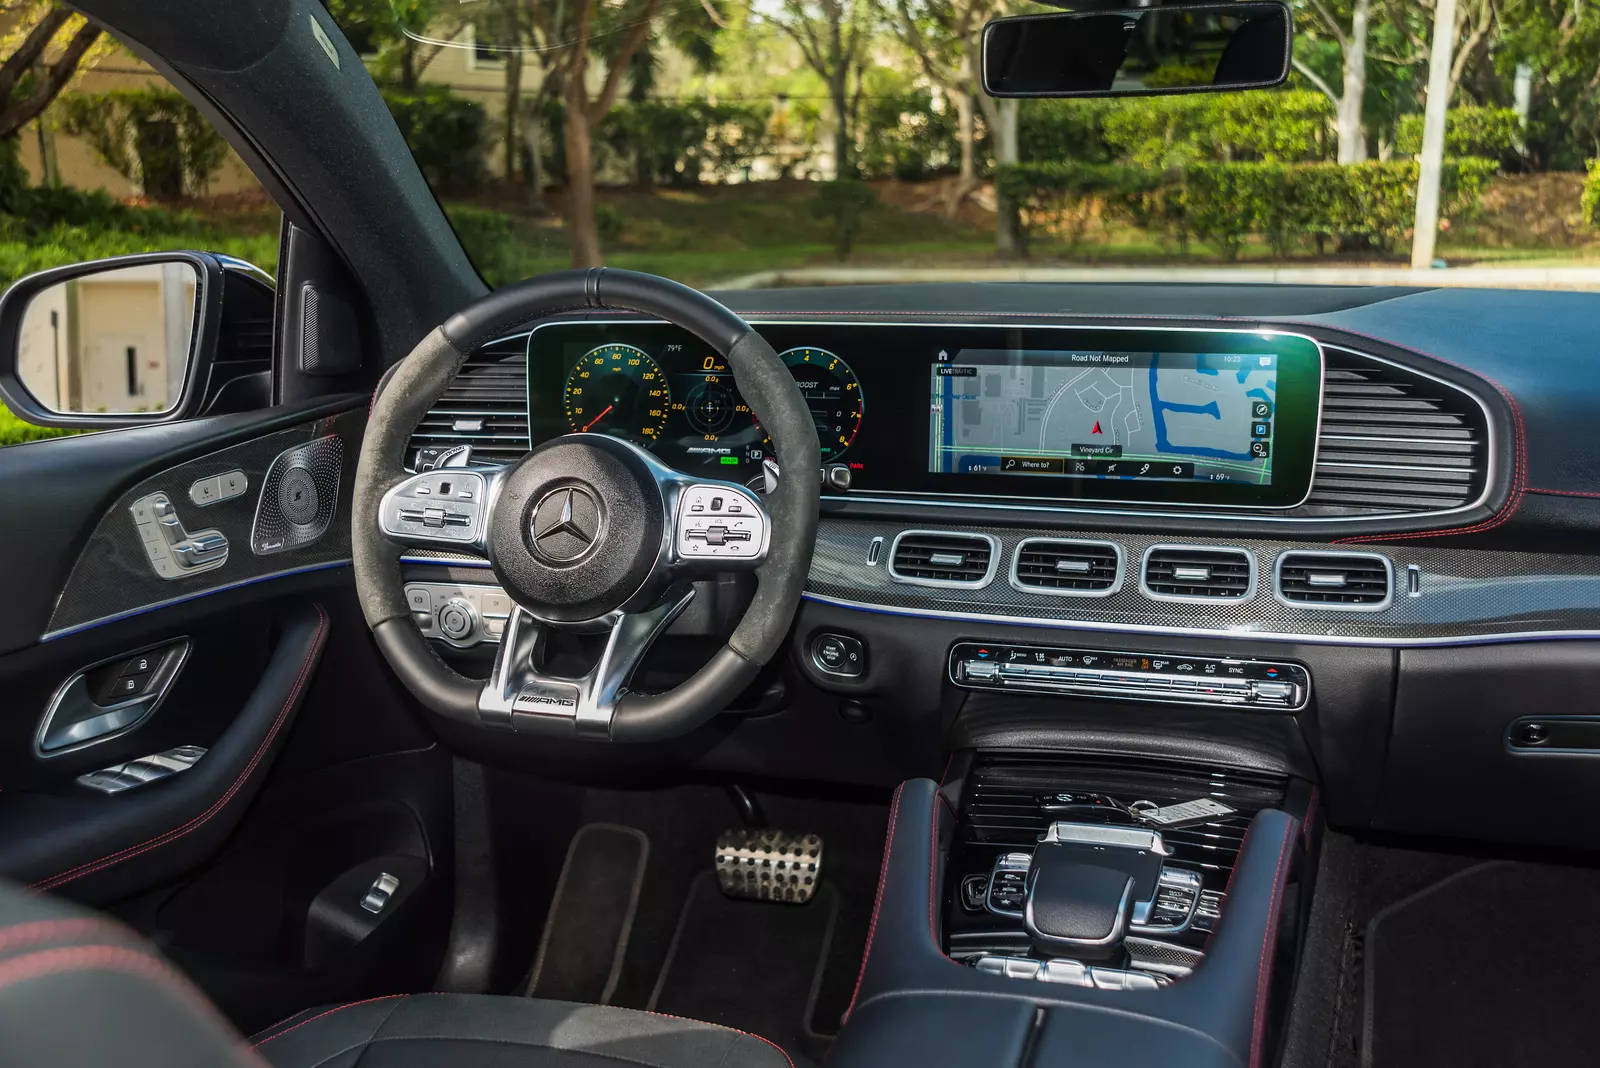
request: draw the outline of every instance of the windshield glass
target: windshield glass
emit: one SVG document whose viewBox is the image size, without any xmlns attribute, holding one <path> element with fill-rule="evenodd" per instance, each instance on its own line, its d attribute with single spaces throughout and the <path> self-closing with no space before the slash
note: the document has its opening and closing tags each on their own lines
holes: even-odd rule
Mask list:
<svg viewBox="0 0 1600 1068">
<path fill-rule="evenodd" d="M 477 268 L 495 286 L 553 268 L 601 263 L 662 273 L 701 287 L 1009 278 L 1288 281 L 1393 283 L 1408 266 L 1447 267 L 1432 284 L 1589 287 L 1600 181 L 1586 184 L 1585 167 L 1600 143 L 1595 70 L 1600 63 L 1600 6 L 1587 0 L 1460 0 L 1454 26 L 1435 27 L 1432 3 L 1367 0 L 1295 0 L 1292 73 L 1270 90 L 1096 99 L 992 99 L 980 89 L 981 29 L 993 17 L 1054 9 L 989 0 L 326 0 L 367 65 Z M 1142 30 L 1129 23 L 1128 65 L 1144 89 L 1210 83 L 1227 42 L 1203 33 L 1172 45 L 1158 61 L 1138 60 Z M 1429 96 L 1439 97 L 1437 209 L 1419 228 L 1418 196 Z"/>
</svg>

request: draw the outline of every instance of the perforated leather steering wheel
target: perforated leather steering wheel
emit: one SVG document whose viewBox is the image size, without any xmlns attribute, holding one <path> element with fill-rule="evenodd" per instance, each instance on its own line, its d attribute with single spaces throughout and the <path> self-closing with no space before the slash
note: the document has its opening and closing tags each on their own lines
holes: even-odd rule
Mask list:
<svg viewBox="0 0 1600 1068">
<path fill-rule="evenodd" d="M 695 290 L 656 276 L 598 268 L 549 274 L 498 290 L 435 328 L 380 384 L 371 412 L 355 478 L 352 541 L 355 578 L 362 609 L 378 645 L 405 685 L 429 708 L 456 721 L 484 726 L 627 741 L 647 741 L 683 734 L 718 714 L 780 648 L 792 621 L 808 571 L 817 523 L 819 444 L 811 416 L 792 376 L 767 342 L 731 310 Z M 406 444 L 427 411 L 439 400 L 471 351 L 512 328 L 554 314 L 591 308 L 634 310 L 664 319 L 695 334 L 725 357 L 741 393 L 770 437 L 784 478 L 762 499 L 737 483 L 693 478 L 672 470 L 632 442 L 579 432 L 548 441 L 511 466 L 406 473 Z M 514 603 L 488 683 L 464 678 L 435 654 L 414 624 L 402 587 L 398 559 L 407 547 L 464 551 L 485 557 Z M 755 570 L 758 592 L 725 646 L 692 677 L 663 695 L 629 693 L 628 679 L 652 643 L 692 599 L 694 580 L 736 570 Z M 581 679 L 550 676 L 538 667 L 546 628 L 610 632 L 598 665 Z"/>
</svg>

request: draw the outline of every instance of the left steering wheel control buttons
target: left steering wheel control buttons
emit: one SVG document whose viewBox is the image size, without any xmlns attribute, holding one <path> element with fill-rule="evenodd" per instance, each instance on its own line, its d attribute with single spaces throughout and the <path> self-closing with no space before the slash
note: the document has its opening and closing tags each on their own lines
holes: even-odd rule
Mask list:
<svg viewBox="0 0 1600 1068">
<path fill-rule="evenodd" d="M 498 643 L 504 631 L 511 609 L 511 600 L 500 587 L 487 585 L 463 585 L 447 583 L 412 582 L 405 584 L 405 595 L 414 620 L 424 637 L 440 640 L 459 648 L 468 648 L 483 642 Z"/>
<path fill-rule="evenodd" d="M 242 471 L 235 470 L 223 474 L 197 480 L 189 487 L 188 494 L 190 501 L 198 507 L 205 507 L 240 496 L 248 489 L 248 479 Z"/>
<path fill-rule="evenodd" d="M 863 643 L 855 637 L 831 633 L 824 633 L 813 637 L 811 648 L 812 661 L 818 670 L 827 675 L 844 678 L 859 678 L 865 671 L 865 651 Z"/>
<path fill-rule="evenodd" d="M 758 559 L 765 554 L 770 534 L 765 513 L 752 494 L 731 484 L 694 484 L 683 490 L 679 501 L 677 524 L 677 551 L 681 558 L 748 560 Z"/>
<path fill-rule="evenodd" d="M 458 468 L 445 468 L 411 477 L 385 495 L 381 507 L 381 524 L 386 533 L 412 541 L 419 539 L 471 545 L 482 536 L 487 508 L 487 481 L 479 472 Z"/>
<path fill-rule="evenodd" d="M 264 478 L 252 526 L 251 549 L 258 557 L 309 546 L 322 537 L 332 522 L 336 509 L 344 462 L 344 444 L 338 435 L 329 435 L 281 452 L 273 461 Z"/>
<path fill-rule="evenodd" d="M 227 562 L 229 549 L 228 539 L 219 531 L 214 529 L 188 532 L 170 499 L 163 491 L 136 500 L 129 509 L 139 535 L 144 552 L 153 570 L 163 579 L 172 580 L 217 569 Z"/>
</svg>

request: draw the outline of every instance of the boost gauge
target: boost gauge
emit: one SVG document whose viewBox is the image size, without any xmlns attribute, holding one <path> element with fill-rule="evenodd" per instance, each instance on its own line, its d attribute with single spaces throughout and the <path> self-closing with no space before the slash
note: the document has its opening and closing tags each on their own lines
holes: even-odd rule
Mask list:
<svg viewBox="0 0 1600 1068">
<path fill-rule="evenodd" d="M 864 412 L 864 402 L 860 385 L 855 373 L 842 358 L 824 349 L 809 347 L 796 347 L 779 354 L 798 385 L 813 418 L 821 448 L 821 461 L 825 463 L 837 459 L 849 448 L 860 428 Z"/>
<path fill-rule="evenodd" d="M 606 344 L 589 351 L 577 363 L 567 377 L 564 393 L 565 414 L 573 431 L 606 433 L 614 436 L 642 438 L 653 443 L 660 440 L 670 406 L 670 393 L 666 377 L 653 359 L 639 348 L 624 344 Z"/>
</svg>

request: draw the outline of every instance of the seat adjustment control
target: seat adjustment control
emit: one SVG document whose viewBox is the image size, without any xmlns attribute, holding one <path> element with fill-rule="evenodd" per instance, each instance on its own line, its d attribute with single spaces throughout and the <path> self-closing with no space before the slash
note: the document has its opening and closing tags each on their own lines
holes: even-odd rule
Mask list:
<svg viewBox="0 0 1600 1068">
<path fill-rule="evenodd" d="M 129 507 L 146 556 L 155 572 L 164 579 L 173 580 L 219 568 L 228 560 L 229 545 L 226 536 L 216 529 L 203 530 L 191 533 L 185 528 L 170 499 L 164 492 L 157 492 L 139 499 Z"/>
</svg>

